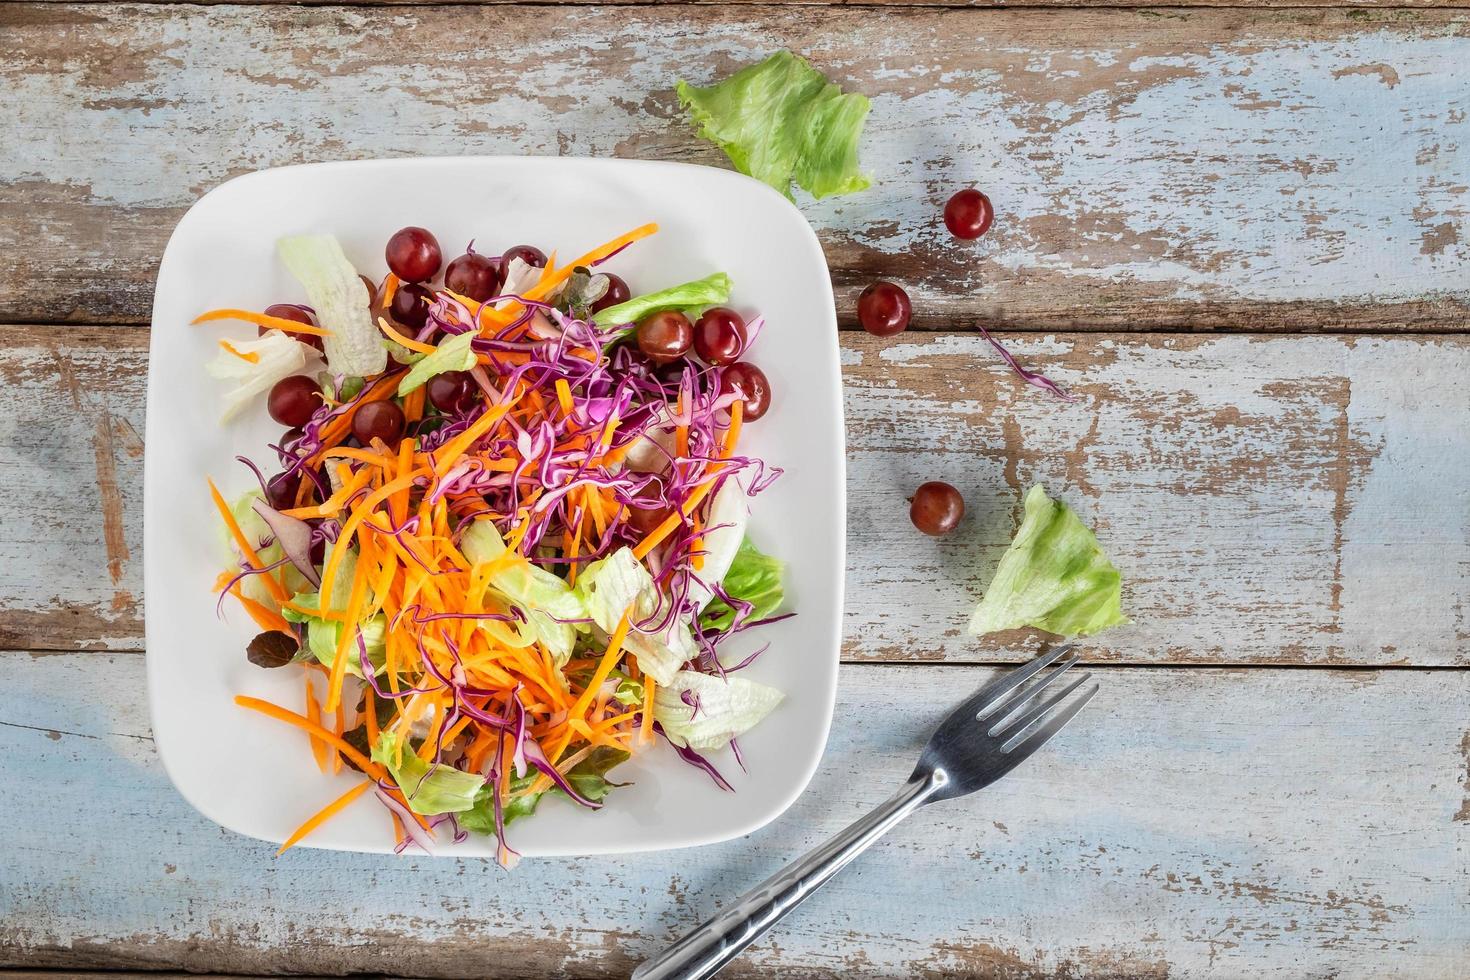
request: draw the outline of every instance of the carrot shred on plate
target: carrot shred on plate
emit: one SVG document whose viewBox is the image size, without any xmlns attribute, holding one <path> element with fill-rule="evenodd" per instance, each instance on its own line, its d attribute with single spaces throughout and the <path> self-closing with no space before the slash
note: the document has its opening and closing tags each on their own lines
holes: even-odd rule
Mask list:
<svg viewBox="0 0 1470 980">
<path fill-rule="evenodd" d="M 333 337 L 333 332 L 327 329 L 287 319 L 239 309 L 226 308 L 209 311 L 197 317 L 192 323 L 196 324 L 227 319 L 240 320 L 270 329 L 276 329 L 291 333 L 324 337 Z"/>
<path fill-rule="evenodd" d="M 343 810 L 375 785 L 370 780 L 359 783 L 323 808 L 302 824 L 278 849 L 275 856 L 280 856 Z"/>
</svg>

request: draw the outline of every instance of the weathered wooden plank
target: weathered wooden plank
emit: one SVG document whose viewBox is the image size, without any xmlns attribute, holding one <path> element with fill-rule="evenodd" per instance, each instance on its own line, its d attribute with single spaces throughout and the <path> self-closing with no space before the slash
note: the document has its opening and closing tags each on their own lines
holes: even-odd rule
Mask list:
<svg viewBox="0 0 1470 980">
<path fill-rule="evenodd" d="M 1467 21 L 1459 11 L 1023 10 L 850 9 L 748 6 L 312 8 L 5 4 L 0 13 L 10 55 L 0 67 L 0 124 L 27 137 L 0 142 L 0 240 L 11 260 L 0 274 L 0 321 L 144 321 L 156 262 L 173 222 L 201 192 L 240 172 L 299 161 L 413 154 L 528 153 L 652 157 L 722 165 L 720 153 L 693 137 L 670 92 L 677 76 L 703 83 L 782 46 L 806 52 L 838 81 L 874 99 L 863 159 L 878 181 L 867 193 L 803 206 L 823 237 L 847 321 L 858 289 L 880 274 L 908 283 L 921 327 L 961 328 L 979 317 L 1015 328 L 1162 327 L 1461 329 L 1470 238 L 1463 231 L 1470 143 L 1462 138 Z M 975 181 L 992 193 L 1001 217 L 983 243 L 964 246 L 948 237 L 937 217 L 949 192 Z"/>
<path fill-rule="evenodd" d="M 983 341 L 972 335 L 913 335 L 890 342 L 844 333 L 849 475 L 847 657 L 856 660 L 984 660 L 1013 658 L 1013 637 L 978 644 L 962 628 L 1013 531 L 1018 498 L 1036 480 L 1063 494 L 1096 529 L 1126 578 L 1126 608 L 1137 623 L 1098 638 L 1095 656 L 1125 663 L 1467 664 L 1470 635 L 1470 461 L 1461 450 L 1470 415 L 1470 339 L 1140 335 L 1007 338 L 1019 355 L 1075 390 L 1080 400 L 1068 405 L 1015 382 Z M 141 649 L 141 459 L 147 331 L 118 328 L 66 330 L 8 327 L 9 354 L 0 364 L 0 474 L 12 492 L 10 519 L 0 526 L 0 640 L 9 648 Z M 905 496 L 924 479 L 948 479 L 966 494 L 970 516 L 955 535 L 938 541 L 919 535 L 908 522 Z"/>
<path fill-rule="evenodd" d="M 1470 948 L 1465 718 L 1470 672 L 1102 669 L 1100 698 L 1047 750 L 979 797 L 926 810 L 838 879 L 738 964 L 733 976 L 1059 976 L 1463 977 Z M 192 812 L 167 784 L 148 737 L 141 658 L 107 654 L 32 656 L 0 655 L 9 694 L 0 717 L 0 785 L 11 787 L 9 845 L 0 872 L 0 963 L 24 967 L 400 973 L 435 976 L 625 976 L 633 964 L 737 892 L 866 810 L 907 774 L 927 726 L 990 672 L 982 668 L 856 666 L 845 669 L 829 753 L 810 789 L 786 816 L 746 839 L 698 850 L 618 858 L 527 861 L 509 876 L 478 860 L 395 858 L 303 851 L 275 861 L 268 846 L 223 832 Z"/>
</svg>

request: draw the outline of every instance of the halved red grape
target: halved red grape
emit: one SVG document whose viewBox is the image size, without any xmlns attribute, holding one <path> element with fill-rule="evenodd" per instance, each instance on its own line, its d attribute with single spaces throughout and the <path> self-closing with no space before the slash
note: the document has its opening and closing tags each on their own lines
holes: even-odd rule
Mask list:
<svg viewBox="0 0 1470 980">
<path fill-rule="evenodd" d="M 689 350 L 693 341 L 693 327 L 686 315 L 676 311 L 664 311 L 652 314 L 640 322 L 635 329 L 635 339 L 640 350 L 656 364 L 668 364 L 684 356 Z"/>
<path fill-rule="evenodd" d="M 908 326 L 912 312 L 909 298 L 904 290 L 892 282 L 880 280 L 867 287 L 860 295 L 857 308 L 859 323 L 871 334 L 884 337 L 891 336 L 903 331 Z"/>
<path fill-rule="evenodd" d="M 475 406 L 480 393 L 479 387 L 468 372 L 456 371 L 448 371 L 431 377 L 426 385 L 428 401 L 436 408 L 446 413 L 467 411 Z"/>
<path fill-rule="evenodd" d="M 605 294 L 591 305 L 590 309 L 593 314 L 605 309 L 626 302 L 631 295 L 628 285 L 620 276 L 610 273 L 605 273 L 608 280 L 608 288 Z"/>
<path fill-rule="evenodd" d="M 723 393 L 735 392 L 743 402 L 742 417 L 744 421 L 755 421 L 767 413 L 771 399 L 770 383 L 763 371 L 749 362 L 739 362 L 724 368 L 721 378 L 721 389 Z"/>
<path fill-rule="evenodd" d="M 744 351 L 747 335 L 745 322 L 739 314 L 725 307 L 714 307 L 704 312 L 695 323 L 693 346 L 699 357 L 709 365 L 723 366 L 735 363 Z"/>
<path fill-rule="evenodd" d="M 265 315 L 293 321 L 310 326 L 315 326 L 312 317 L 298 307 L 290 304 L 274 304 L 264 310 Z M 295 339 L 320 351 L 324 349 L 321 337 L 313 334 L 298 333 L 288 330 L 283 331 Z M 257 332 L 259 336 L 264 336 L 270 328 L 259 326 Z"/>
<path fill-rule="evenodd" d="M 390 238 L 385 249 L 385 259 L 390 270 L 401 280 L 412 283 L 430 280 L 436 275 L 442 262 L 442 253 L 435 237 L 423 227 L 409 226 L 398 231 Z"/>
<path fill-rule="evenodd" d="M 390 307 L 390 314 L 397 323 L 414 330 L 421 329 L 426 322 L 432 300 L 432 294 L 428 289 L 415 283 L 404 283 L 395 292 Z"/>
<path fill-rule="evenodd" d="M 278 381 L 270 390 L 267 401 L 268 414 L 279 424 L 289 427 L 304 426 L 323 403 L 321 391 L 316 381 L 304 375 L 293 375 Z"/>
<path fill-rule="evenodd" d="M 915 527 L 923 533 L 934 536 L 943 535 L 955 530 L 964 515 L 964 500 L 959 491 L 950 484 L 940 481 L 931 481 L 923 484 L 917 489 L 911 499 L 910 518 Z"/>
<path fill-rule="evenodd" d="M 988 196 L 972 188 L 957 192 L 946 203 L 943 214 L 946 226 L 954 236 L 963 240 L 974 240 L 985 234 L 991 226 L 994 216 L 992 206 Z"/>
<path fill-rule="evenodd" d="M 447 289 L 478 302 L 482 302 L 494 296 L 500 287 L 502 279 L 498 265 L 492 260 L 476 253 L 467 253 L 455 259 L 449 264 L 445 272 L 444 283 Z"/>
<path fill-rule="evenodd" d="M 534 268 L 544 268 L 548 257 L 538 248 L 528 245 L 517 245 L 505 251 L 502 257 L 502 268 L 508 269 L 512 258 L 519 258 Z"/>
<path fill-rule="evenodd" d="M 362 405 L 354 413 L 351 426 L 353 434 L 363 446 L 368 446 L 374 437 L 391 446 L 395 446 L 405 430 L 405 416 L 401 408 L 392 401 L 377 401 Z"/>
</svg>

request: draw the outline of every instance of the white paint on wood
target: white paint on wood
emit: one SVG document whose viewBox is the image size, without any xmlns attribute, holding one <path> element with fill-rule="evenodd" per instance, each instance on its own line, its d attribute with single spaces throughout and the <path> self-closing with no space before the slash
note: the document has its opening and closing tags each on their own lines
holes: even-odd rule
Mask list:
<svg viewBox="0 0 1470 980">
<path fill-rule="evenodd" d="M 1470 937 L 1464 705 L 1470 682 L 1465 672 L 1343 672 L 1101 669 L 1101 695 L 1048 749 L 980 796 L 927 809 L 837 879 L 742 960 L 733 974 L 872 977 L 924 975 L 1043 976 L 1463 976 Z M 783 818 L 748 838 L 708 848 L 635 857 L 528 861 L 509 876 L 478 860 L 399 859 L 301 850 L 276 861 L 269 846 L 221 831 L 190 810 L 167 783 L 148 742 L 141 657 L 129 654 L 17 655 L 0 655 L 10 694 L 0 712 L 0 780 L 9 801 L 8 855 L 0 870 L 0 962 L 68 968 L 154 966 L 237 972 L 361 970 L 435 976 L 620 976 L 672 936 L 876 803 L 907 774 L 928 727 L 991 672 L 984 668 L 847 667 L 828 754 L 811 788 Z"/>
<path fill-rule="evenodd" d="M 909 282 L 922 323 L 937 327 L 983 315 L 1013 323 L 1204 323 L 1211 317 L 1278 325 L 1373 322 L 1364 306 L 1398 322 L 1450 323 L 1463 316 L 1470 237 L 1463 228 L 1470 155 L 1460 69 L 1468 50 L 1463 21 L 1451 13 L 894 10 L 879 18 L 864 10 L 745 6 L 635 9 L 474 7 L 312 8 L 112 4 L 10 8 L 7 33 L 19 55 L 0 67 L 7 90 L 0 123 L 29 137 L 0 143 L 0 234 L 24 242 L 0 316 L 22 319 L 145 317 L 154 262 L 175 217 L 203 191 L 242 171 L 307 160 L 412 154 L 519 153 L 640 156 L 723 164 L 723 156 L 694 137 L 671 95 L 677 77 L 705 83 L 783 46 L 806 52 L 836 80 L 874 100 L 862 157 L 877 182 L 869 192 L 806 205 L 836 268 L 845 311 L 865 280 L 884 273 Z M 982 243 L 955 243 L 938 220 L 944 199 L 971 182 L 991 194 L 1000 217 Z"/>
</svg>

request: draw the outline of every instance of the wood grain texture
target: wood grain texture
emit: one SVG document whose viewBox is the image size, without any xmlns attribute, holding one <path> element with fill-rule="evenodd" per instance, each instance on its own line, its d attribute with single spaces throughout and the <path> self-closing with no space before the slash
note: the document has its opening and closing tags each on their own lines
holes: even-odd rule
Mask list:
<svg viewBox="0 0 1470 980">
<path fill-rule="evenodd" d="M 1463 977 L 1470 940 L 1465 704 L 1470 672 L 1102 669 L 1099 699 L 1045 751 L 979 797 L 927 809 L 856 864 L 735 965 L 735 977 L 1056 976 Z M 26 788 L 9 796 L 9 849 L 0 870 L 0 960 L 5 966 L 522 977 L 615 977 L 734 894 L 863 812 L 906 775 L 929 725 L 990 672 L 982 667 L 847 667 L 827 756 L 806 795 L 770 827 L 722 846 L 634 857 L 526 861 L 510 876 L 479 860 L 425 859 L 298 851 L 276 861 L 269 846 L 224 832 L 191 811 L 166 781 L 148 736 L 141 657 L 114 654 L 32 655 L 0 655 L 10 694 L 0 715 L 0 786 Z"/>
<path fill-rule="evenodd" d="M 199 194 L 240 172 L 301 161 L 415 154 L 531 153 L 644 157 L 722 165 L 722 155 L 692 135 L 671 94 L 676 77 L 706 83 L 781 46 L 804 52 L 841 84 L 873 97 L 863 160 L 878 182 L 863 194 L 803 205 L 825 245 L 846 319 L 859 289 L 881 274 L 909 285 L 921 327 L 960 329 L 980 319 L 1014 328 L 1462 329 L 1467 311 L 1465 208 L 1470 160 L 1462 66 L 1470 50 L 1465 14 L 1456 11 L 1080 10 L 847 9 L 776 6 L 315 7 L 11 5 L 0 8 L 10 56 L 0 66 L 0 127 L 27 137 L 0 142 L 0 243 L 12 260 L 0 274 L 0 322 L 141 322 L 148 316 L 155 265 L 172 225 Z M 937 219 L 947 195 L 972 182 L 988 189 L 1000 214 L 994 230 L 979 244 L 955 243 Z"/>
<path fill-rule="evenodd" d="M 1470 417 L 1470 339 L 1155 335 L 1007 337 L 1016 354 L 1078 393 L 1071 405 L 1016 383 L 983 340 L 970 334 L 912 335 L 888 342 L 842 334 L 848 432 L 849 520 L 846 656 L 853 660 L 1004 660 L 1023 655 L 1019 636 L 980 643 L 963 634 L 964 622 L 1014 531 L 1019 498 L 1031 482 L 1042 482 L 1078 509 L 1124 573 L 1125 607 L 1136 623 L 1097 638 L 1095 657 L 1125 663 L 1470 664 L 1470 460 L 1462 450 Z M 141 485 L 147 330 L 5 328 L 9 353 L 0 364 L 0 473 L 11 492 L 10 519 L 0 525 L 0 639 L 10 648 L 139 650 L 141 646 Z M 918 534 L 907 521 L 906 495 L 925 479 L 947 479 L 965 493 L 969 516 L 955 535 L 938 541 Z"/>
</svg>

